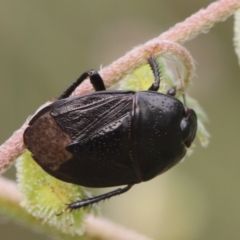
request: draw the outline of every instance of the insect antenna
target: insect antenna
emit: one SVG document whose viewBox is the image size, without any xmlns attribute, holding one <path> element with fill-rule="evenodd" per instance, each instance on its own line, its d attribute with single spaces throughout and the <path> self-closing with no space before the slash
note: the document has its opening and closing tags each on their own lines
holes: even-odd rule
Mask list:
<svg viewBox="0 0 240 240">
<path fill-rule="evenodd" d="M 178 76 L 180 80 L 181 86 L 181 88 L 180 88 L 182 92 L 183 102 L 184 106 L 187 107 L 186 95 L 184 82 L 180 75 L 179 71 L 180 70 L 176 69 Z"/>
</svg>

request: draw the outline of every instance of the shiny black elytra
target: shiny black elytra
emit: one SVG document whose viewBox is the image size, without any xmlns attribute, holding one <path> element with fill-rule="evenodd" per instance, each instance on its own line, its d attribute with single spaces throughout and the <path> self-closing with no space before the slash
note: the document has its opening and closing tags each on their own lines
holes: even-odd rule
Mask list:
<svg viewBox="0 0 240 240">
<path fill-rule="evenodd" d="M 190 146 L 195 137 L 197 128 L 197 117 L 194 110 L 188 108 L 174 96 L 175 92 L 173 87 L 167 94 L 159 93 L 160 75 L 158 64 L 152 56 L 148 60 L 154 75 L 155 81 L 147 91 L 136 92 L 132 91 L 106 91 L 103 81 L 99 74 L 94 69 L 84 73 L 53 103 L 39 111 L 31 120 L 28 127 L 24 133 L 24 142 L 35 160 L 46 172 L 60 180 L 84 186 L 97 188 L 123 185 L 127 186 L 102 195 L 74 202 L 68 205 L 70 209 L 80 208 L 128 191 L 134 184 L 149 180 L 166 171 L 179 162 L 185 156 L 186 148 Z M 88 76 L 96 92 L 80 96 L 68 97 Z"/>
</svg>

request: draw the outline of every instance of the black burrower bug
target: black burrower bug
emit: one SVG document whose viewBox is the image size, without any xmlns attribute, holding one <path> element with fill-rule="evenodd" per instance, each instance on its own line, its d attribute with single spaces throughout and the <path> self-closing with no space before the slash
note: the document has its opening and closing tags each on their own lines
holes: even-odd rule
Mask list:
<svg viewBox="0 0 240 240">
<path fill-rule="evenodd" d="M 29 126 L 24 133 L 24 143 L 34 159 L 47 173 L 63 181 L 89 187 L 99 188 L 126 185 L 128 186 L 98 196 L 74 202 L 68 205 L 70 209 L 77 209 L 123 193 L 129 190 L 134 184 L 149 180 L 166 171 L 179 162 L 186 153 L 186 148 L 190 146 L 195 137 L 197 128 L 197 117 L 195 111 L 189 108 L 175 97 L 175 88 L 170 89 L 167 94 L 159 93 L 160 77 L 159 67 L 155 58 L 151 57 L 148 60 L 154 76 L 154 82 L 147 91 L 106 91 L 102 77 L 94 70 L 85 72 L 59 97 L 57 101 L 41 109 L 29 122 Z M 96 92 L 80 96 L 69 97 L 74 90 L 88 77 Z"/>
</svg>

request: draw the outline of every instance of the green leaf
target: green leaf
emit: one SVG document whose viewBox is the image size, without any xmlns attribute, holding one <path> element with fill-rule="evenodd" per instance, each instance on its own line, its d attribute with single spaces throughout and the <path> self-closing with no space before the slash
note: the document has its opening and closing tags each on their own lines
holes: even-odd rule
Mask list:
<svg viewBox="0 0 240 240">
<path fill-rule="evenodd" d="M 97 213 L 96 207 L 88 207 L 73 211 L 71 211 L 67 206 L 68 203 L 85 198 L 90 197 L 90 194 L 83 188 L 76 185 L 64 182 L 57 179 L 48 174 L 40 168 L 36 162 L 31 157 L 30 152 L 26 151 L 17 161 L 16 167 L 17 169 L 17 179 L 20 191 L 21 191 L 23 198 L 21 205 L 30 213 L 37 218 L 42 220 L 43 223 L 56 228 L 66 234 L 76 235 L 81 235 L 83 222 L 86 216 L 91 212 Z"/>
</svg>

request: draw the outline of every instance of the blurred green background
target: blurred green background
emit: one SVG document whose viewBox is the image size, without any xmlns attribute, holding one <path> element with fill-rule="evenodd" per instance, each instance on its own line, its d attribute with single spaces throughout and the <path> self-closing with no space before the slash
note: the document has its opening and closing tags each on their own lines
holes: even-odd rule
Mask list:
<svg viewBox="0 0 240 240">
<path fill-rule="evenodd" d="M 156 36 L 200 9 L 207 6 L 211 1 L 207 0 L 196 1 L 188 0 L 133 0 L 129 1 L 117 0 L 82 1 L 44 0 L 39 1 L 25 0 L 1 0 L 0 5 L 0 27 L 1 31 L 0 44 L 0 108 L 1 114 L 0 139 L 3 143 L 14 131 L 19 128 L 28 116 L 51 97 L 57 96 L 84 71 L 92 68 L 99 69 L 101 65 L 106 66 L 132 48 Z M 127 193 L 100 204 L 104 216 L 120 224 L 156 239 L 176 240 L 240 239 L 240 193 L 239 189 L 240 177 L 240 128 L 239 124 L 240 116 L 240 70 L 234 51 L 232 42 L 233 34 L 233 17 L 224 22 L 220 23 L 207 34 L 203 34 L 185 45 L 191 52 L 197 63 L 197 71 L 190 94 L 201 103 L 209 117 L 208 129 L 212 136 L 209 148 L 202 148 L 197 140 L 194 154 L 176 167 L 151 181 L 136 186 Z M 6 216 L 0 215 L 0 239 L 14 240 L 19 239 L 43 239 L 43 235 L 20 226 Z M 13 166 L 4 176 L 15 179 L 15 170 Z M 101 193 L 109 189 L 99 189 L 94 194 Z"/>
</svg>

